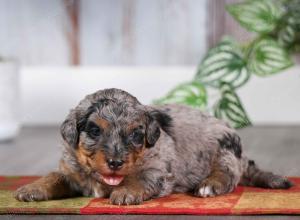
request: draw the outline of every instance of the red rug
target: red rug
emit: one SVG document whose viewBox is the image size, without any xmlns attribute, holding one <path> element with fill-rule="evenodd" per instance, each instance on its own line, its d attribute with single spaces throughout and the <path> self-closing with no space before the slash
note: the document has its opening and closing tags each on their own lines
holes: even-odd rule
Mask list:
<svg viewBox="0 0 300 220">
<path fill-rule="evenodd" d="M 184 194 L 174 194 L 170 196 L 147 201 L 140 205 L 130 206 L 120 206 L 110 205 L 107 199 L 83 198 L 74 198 L 59 200 L 40 202 L 19 202 L 12 197 L 12 191 L 20 186 L 31 182 L 39 177 L 0 177 L 0 214 L 7 214 L 17 213 L 24 214 L 58 214 L 62 213 L 67 214 L 181 214 L 204 215 L 237 215 L 260 214 L 300 214 L 300 178 L 289 178 L 296 184 L 290 190 L 270 190 L 247 187 L 238 187 L 233 193 L 213 198 L 198 198 Z"/>
</svg>

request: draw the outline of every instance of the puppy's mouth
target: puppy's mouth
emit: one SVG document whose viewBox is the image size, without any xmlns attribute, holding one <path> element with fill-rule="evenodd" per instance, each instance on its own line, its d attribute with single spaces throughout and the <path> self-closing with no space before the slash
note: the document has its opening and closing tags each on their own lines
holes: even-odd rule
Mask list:
<svg viewBox="0 0 300 220">
<path fill-rule="evenodd" d="M 104 175 L 99 173 L 100 172 L 95 172 L 94 171 L 93 176 L 98 182 L 103 182 L 108 185 L 112 186 L 116 186 L 120 184 L 121 184 L 122 180 L 123 182 L 124 176 L 115 174 Z"/>
<path fill-rule="evenodd" d="M 108 185 L 112 186 L 116 186 L 120 184 L 123 181 L 124 177 L 125 176 L 115 175 L 102 175 L 102 179 L 104 183 L 105 182 Z"/>
</svg>

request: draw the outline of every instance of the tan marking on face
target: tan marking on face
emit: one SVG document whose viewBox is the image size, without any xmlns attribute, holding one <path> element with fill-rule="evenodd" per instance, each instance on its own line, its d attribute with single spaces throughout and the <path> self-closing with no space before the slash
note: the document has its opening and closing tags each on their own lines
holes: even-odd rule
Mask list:
<svg viewBox="0 0 300 220">
<path fill-rule="evenodd" d="M 130 124 L 129 124 L 126 129 L 126 133 L 129 135 L 132 131 L 133 133 L 133 130 L 137 128 L 142 124 L 138 122 L 134 122 Z"/>
<path fill-rule="evenodd" d="M 97 170 L 100 173 L 106 175 L 104 174 L 108 174 L 112 171 L 108 168 L 106 158 L 103 152 L 101 151 L 97 151 L 94 156 L 93 158 L 90 158 L 90 162 L 92 165 L 93 169 Z"/>
<path fill-rule="evenodd" d="M 102 118 L 96 117 L 98 118 L 95 118 L 94 122 L 101 128 L 105 130 L 106 129 L 109 127 L 110 123 L 106 120 Z"/>
<path fill-rule="evenodd" d="M 142 165 L 143 160 L 146 149 L 146 138 L 144 138 L 144 142 L 143 146 L 139 149 L 134 150 L 136 151 L 131 152 L 129 159 L 129 164 L 134 168 L 135 166 L 133 165 Z"/>
<path fill-rule="evenodd" d="M 81 165 L 87 165 L 87 160 L 89 153 L 84 149 L 83 145 L 84 144 L 80 142 L 78 146 L 78 148 L 76 152 L 76 154 L 78 161 Z"/>
<path fill-rule="evenodd" d="M 141 164 L 143 160 L 146 148 L 145 149 L 145 144 L 140 150 L 134 153 L 134 163 L 139 164 Z"/>
<path fill-rule="evenodd" d="M 84 146 L 84 145 L 85 144 L 80 141 L 78 148 L 76 152 L 77 159 L 80 164 L 84 167 L 86 171 L 90 172 L 93 171 L 93 159 L 95 155 L 95 152 L 87 150 Z"/>
<path fill-rule="evenodd" d="M 79 143 L 78 148 L 76 153 L 78 160 L 79 163 L 86 168 L 86 170 L 92 171 L 96 171 L 103 175 L 110 175 L 113 173 L 119 175 L 125 175 L 125 176 L 133 172 L 136 167 L 137 164 L 141 164 L 144 156 L 145 150 L 145 139 L 144 142 L 144 146 L 139 149 L 134 150 L 128 154 L 126 158 L 121 158 L 125 160 L 125 162 L 120 170 L 116 171 L 112 171 L 108 166 L 107 161 L 107 159 L 103 151 L 99 150 L 95 151 L 97 152 L 92 152 L 86 149 L 82 140 Z"/>
<path fill-rule="evenodd" d="M 101 173 L 108 173 L 109 171 L 108 166 L 107 168 L 106 160 L 105 156 L 102 151 L 97 150 L 99 151 L 93 152 L 89 151 L 84 147 L 84 143 L 80 142 L 78 146 L 78 148 L 76 154 L 78 161 L 80 164 L 89 170 L 95 170 Z"/>
</svg>

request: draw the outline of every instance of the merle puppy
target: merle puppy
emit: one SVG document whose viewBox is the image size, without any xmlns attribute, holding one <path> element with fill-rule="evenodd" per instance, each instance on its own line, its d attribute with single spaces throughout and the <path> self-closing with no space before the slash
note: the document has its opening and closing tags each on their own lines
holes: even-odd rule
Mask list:
<svg viewBox="0 0 300 220">
<path fill-rule="evenodd" d="M 15 198 L 21 201 L 38 201 L 56 199 L 80 195 L 99 197 L 109 197 L 111 203 L 120 205 L 139 204 L 148 199 L 165 196 L 173 192 L 190 192 L 199 197 L 211 197 L 231 192 L 239 184 L 243 185 L 277 189 L 288 189 L 292 184 L 288 179 L 259 169 L 253 160 L 249 160 L 243 155 L 240 139 L 236 132 L 224 122 L 194 109 L 185 106 L 177 105 L 149 106 L 142 105 L 136 98 L 124 91 L 117 89 L 106 89 L 87 96 L 79 104 L 75 109 L 71 110 L 61 127 L 61 134 L 65 143 L 62 158 L 60 162 L 59 171 L 53 172 L 31 184 L 19 188 L 15 193 Z"/>
</svg>

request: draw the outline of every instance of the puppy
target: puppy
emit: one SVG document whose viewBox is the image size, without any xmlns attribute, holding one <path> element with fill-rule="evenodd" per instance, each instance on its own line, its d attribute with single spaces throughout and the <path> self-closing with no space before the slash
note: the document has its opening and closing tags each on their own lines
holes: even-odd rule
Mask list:
<svg viewBox="0 0 300 220">
<path fill-rule="evenodd" d="M 106 89 L 87 96 L 69 114 L 61 126 L 61 134 L 64 141 L 64 151 L 60 162 L 59 171 L 53 172 L 30 184 L 19 188 L 15 193 L 15 199 L 22 201 L 41 201 L 76 196 L 109 197 L 112 204 L 122 205 L 139 204 L 148 199 L 165 196 L 175 192 L 190 192 L 199 197 L 211 197 L 231 192 L 239 184 L 247 186 L 253 186 L 276 189 L 286 189 L 292 186 L 291 182 L 285 178 L 259 169 L 254 162 L 243 155 L 240 138 L 233 129 L 224 122 L 192 108 L 180 105 L 146 106 L 141 104 L 136 98 L 124 91 L 117 89 Z"/>
</svg>

